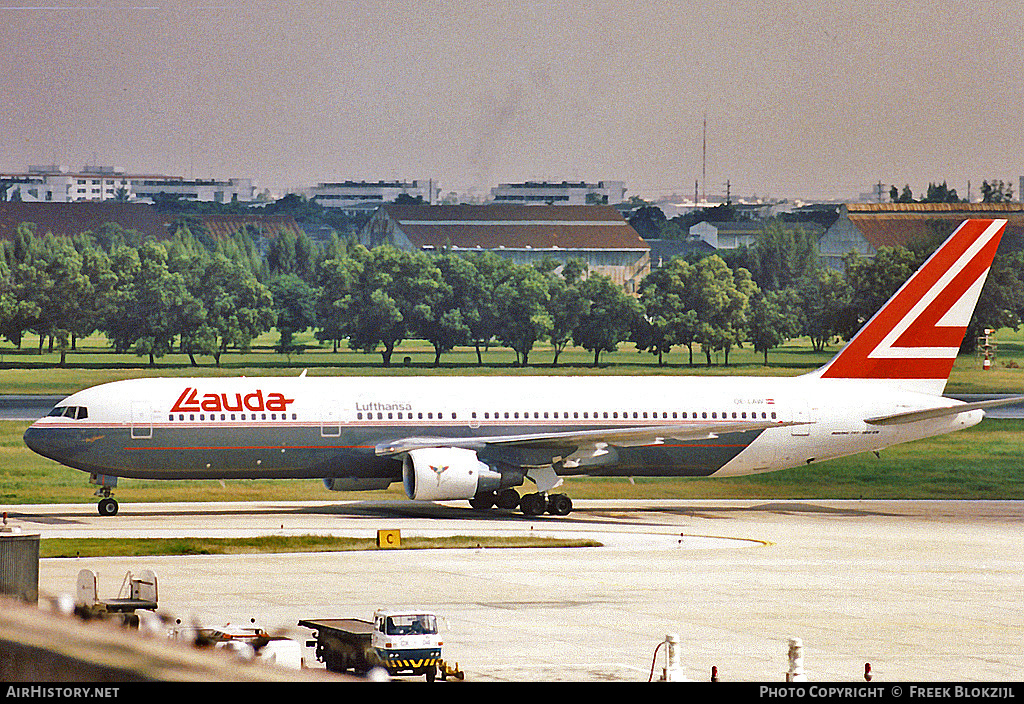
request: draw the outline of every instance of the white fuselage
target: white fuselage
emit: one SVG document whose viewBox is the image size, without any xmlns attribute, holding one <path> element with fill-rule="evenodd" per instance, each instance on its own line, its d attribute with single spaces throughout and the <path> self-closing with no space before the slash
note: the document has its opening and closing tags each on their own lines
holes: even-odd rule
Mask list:
<svg viewBox="0 0 1024 704">
<path fill-rule="evenodd" d="M 895 426 L 869 425 L 865 418 L 958 403 L 877 380 L 822 379 L 807 375 L 793 378 L 713 377 L 333 377 L 138 379 L 101 385 L 69 396 L 58 408 L 82 409 L 44 417 L 26 432 L 26 441 L 34 450 L 75 468 L 115 476 L 170 478 L 292 477 L 398 478 L 402 472 L 393 458 L 376 456 L 377 445 L 405 437 L 460 438 L 658 426 L 729 425 L 730 431 L 704 439 L 628 447 L 558 473 L 633 476 L 730 476 L 769 471 L 871 450 L 965 428 L 980 421 L 984 413 L 975 411 Z M 551 463 L 559 454 L 504 448 L 494 460 L 524 466 Z M 734 426 L 776 421 L 780 426 L 739 431 Z"/>
</svg>

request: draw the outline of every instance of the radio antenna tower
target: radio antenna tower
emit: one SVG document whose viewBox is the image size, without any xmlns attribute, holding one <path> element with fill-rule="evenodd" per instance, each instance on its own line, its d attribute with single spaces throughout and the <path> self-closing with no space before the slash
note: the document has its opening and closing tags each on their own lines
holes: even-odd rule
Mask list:
<svg viewBox="0 0 1024 704">
<path fill-rule="evenodd" d="M 706 134 L 707 132 L 707 125 L 706 112 L 703 117 L 703 128 L 702 151 L 702 184 L 703 188 L 702 197 L 704 203 L 707 203 L 706 180 L 706 168 L 707 146 Z"/>
</svg>

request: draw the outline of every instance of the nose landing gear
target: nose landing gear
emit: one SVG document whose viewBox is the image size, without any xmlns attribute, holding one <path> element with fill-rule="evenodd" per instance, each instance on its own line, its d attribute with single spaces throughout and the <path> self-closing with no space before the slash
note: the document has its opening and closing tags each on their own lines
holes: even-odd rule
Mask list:
<svg viewBox="0 0 1024 704">
<path fill-rule="evenodd" d="M 98 511 L 101 516 L 113 516 L 117 514 L 119 507 L 117 501 L 112 498 L 112 491 L 117 485 L 117 477 L 99 474 L 90 474 L 90 483 L 100 486 L 94 495 L 100 497 L 98 505 Z"/>
</svg>

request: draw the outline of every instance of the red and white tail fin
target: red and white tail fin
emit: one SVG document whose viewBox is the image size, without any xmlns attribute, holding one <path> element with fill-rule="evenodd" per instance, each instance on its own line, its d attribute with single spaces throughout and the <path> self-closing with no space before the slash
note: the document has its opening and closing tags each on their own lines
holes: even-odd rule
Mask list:
<svg viewBox="0 0 1024 704">
<path fill-rule="evenodd" d="M 813 374 L 822 378 L 841 378 L 893 380 L 906 387 L 930 393 L 941 394 L 948 379 L 1006 225 L 1007 220 L 971 219 L 963 222 L 954 232 L 830 362 Z"/>
</svg>

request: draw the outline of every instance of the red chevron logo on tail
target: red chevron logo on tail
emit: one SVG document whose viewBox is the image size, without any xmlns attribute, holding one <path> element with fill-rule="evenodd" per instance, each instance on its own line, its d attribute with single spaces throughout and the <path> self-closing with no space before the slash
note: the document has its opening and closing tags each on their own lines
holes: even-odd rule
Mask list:
<svg viewBox="0 0 1024 704">
<path fill-rule="evenodd" d="M 971 219 L 963 222 L 957 229 L 827 365 L 820 370 L 821 378 L 890 379 L 915 379 L 941 381 L 943 385 L 948 378 L 1005 228 L 1007 220 Z"/>
</svg>

